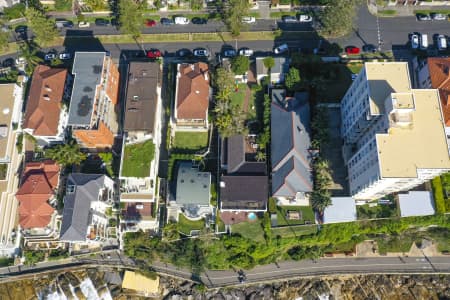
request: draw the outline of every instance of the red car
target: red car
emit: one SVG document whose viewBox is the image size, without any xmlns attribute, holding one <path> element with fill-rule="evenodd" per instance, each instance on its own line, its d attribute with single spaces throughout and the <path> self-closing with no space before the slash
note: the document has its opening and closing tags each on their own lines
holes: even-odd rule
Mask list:
<svg viewBox="0 0 450 300">
<path fill-rule="evenodd" d="M 155 24 L 157 24 L 155 20 L 147 19 L 145 23 L 146 27 L 153 27 L 157 25 Z"/>
<path fill-rule="evenodd" d="M 352 55 L 359 54 L 360 52 L 360 48 L 353 46 L 349 46 L 345 48 L 345 52 L 350 55 Z"/>
<path fill-rule="evenodd" d="M 162 55 L 160 50 L 156 49 L 151 49 L 147 51 L 147 57 L 152 59 L 156 59 L 161 57 Z"/>
</svg>

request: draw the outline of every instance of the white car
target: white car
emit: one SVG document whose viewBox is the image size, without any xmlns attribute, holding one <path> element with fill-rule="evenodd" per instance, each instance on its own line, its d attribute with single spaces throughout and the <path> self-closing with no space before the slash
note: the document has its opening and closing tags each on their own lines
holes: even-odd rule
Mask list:
<svg viewBox="0 0 450 300">
<path fill-rule="evenodd" d="M 288 51 L 288 49 L 289 49 L 287 44 L 283 44 L 279 46 L 275 48 L 274 49 L 274 53 L 276 54 L 280 54 Z"/>
<path fill-rule="evenodd" d="M 59 55 L 59 59 L 64 60 L 72 59 L 71 58 L 71 54 L 69 53 L 60 53 Z"/>
<path fill-rule="evenodd" d="M 447 20 L 447 16 L 445 14 L 437 13 L 432 13 L 431 16 L 432 20 L 436 20 L 441 21 Z"/>
<path fill-rule="evenodd" d="M 177 24 L 182 25 L 186 25 L 190 23 L 189 19 L 185 17 L 179 16 L 180 17 L 175 17 L 174 19 L 174 23 Z"/>
<path fill-rule="evenodd" d="M 193 50 L 193 55 L 197 57 L 209 57 L 209 53 L 208 50 L 207 50 L 203 48 L 198 48 Z"/>
<path fill-rule="evenodd" d="M 16 57 L 15 63 L 16 61 L 16 65 L 21 65 L 26 63 L 26 59 L 23 57 L 18 57 L 17 59 Z"/>
<path fill-rule="evenodd" d="M 445 36 L 441 34 L 439 36 L 438 34 L 437 41 L 437 45 L 439 50 L 446 50 L 447 48 L 447 40 Z"/>
<path fill-rule="evenodd" d="M 246 16 L 242 18 L 242 22 L 245 23 L 249 24 L 254 23 L 256 22 L 256 18 L 251 16 Z"/>
<path fill-rule="evenodd" d="M 416 34 L 412 34 L 411 37 L 411 47 L 412 49 L 416 49 L 419 48 L 419 36 Z"/>
<path fill-rule="evenodd" d="M 90 23 L 88 22 L 82 21 L 78 23 L 78 27 L 81 28 L 86 28 L 90 27 Z"/>
<path fill-rule="evenodd" d="M 51 61 L 57 57 L 55 53 L 49 53 L 45 55 L 44 58 L 45 61 Z"/>
<path fill-rule="evenodd" d="M 254 51 L 248 48 L 241 48 L 238 53 L 240 54 L 238 55 L 250 57 L 251 56 L 254 54 Z"/>
<path fill-rule="evenodd" d="M 300 15 L 299 18 L 299 22 L 312 22 L 312 17 L 308 15 Z"/>
</svg>

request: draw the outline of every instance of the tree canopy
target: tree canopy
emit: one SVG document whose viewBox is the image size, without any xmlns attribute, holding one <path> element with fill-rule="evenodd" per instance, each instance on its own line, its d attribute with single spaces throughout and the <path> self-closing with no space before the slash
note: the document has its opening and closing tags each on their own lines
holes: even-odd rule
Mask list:
<svg viewBox="0 0 450 300">
<path fill-rule="evenodd" d="M 61 165 L 65 166 L 78 165 L 86 159 L 86 154 L 82 153 L 80 149 L 79 145 L 74 142 L 58 145 L 52 148 L 47 149 L 45 152 L 45 156 L 55 161 Z"/>
<path fill-rule="evenodd" d="M 249 58 L 246 56 L 239 55 L 234 57 L 231 62 L 231 67 L 233 72 L 240 75 L 244 74 L 248 71 L 250 62 L 249 63 Z"/>
<path fill-rule="evenodd" d="M 326 6 L 321 16 L 321 21 L 323 28 L 323 33 L 327 36 L 341 36 L 346 34 L 350 32 L 352 28 L 354 19 L 356 15 L 356 9 L 357 5 L 362 1 L 359 0 L 341 0 L 333 2 L 333 5 Z"/>
<path fill-rule="evenodd" d="M 285 77 L 285 84 L 288 89 L 288 90 L 292 91 L 296 89 L 298 86 L 301 80 L 299 71 L 297 68 L 293 67 L 291 67 Z"/>
<path fill-rule="evenodd" d="M 225 23 L 231 32 L 234 37 L 240 35 L 241 30 L 243 26 L 242 18 L 248 15 L 250 7 L 249 1 L 245 0 L 230 0 L 227 5 L 225 9 L 225 13 L 224 15 L 225 19 Z"/>
<path fill-rule="evenodd" d="M 275 64 L 274 58 L 270 56 L 263 58 L 263 63 L 266 68 L 269 69 L 273 68 Z"/>
<path fill-rule="evenodd" d="M 35 41 L 39 46 L 44 47 L 51 44 L 56 38 L 59 34 L 56 28 L 55 21 L 54 19 L 48 18 L 40 11 L 34 8 L 28 8 L 25 14 L 28 21 L 28 25 L 33 32 L 35 36 Z"/>
<path fill-rule="evenodd" d="M 135 39 L 141 35 L 141 30 L 144 21 L 143 16 L 143 8 L 141 3 L 131 0 L 119 0 L 119 19 L 120 29 L 122 33 L 131 35 Z"/>
<path fill-rule="evenodd" d="M 34 44 L 30 43 L 26 43 L 22 44 L 19 50 L 20 57 L 24 58 L 26 62 L 26 66 L 25 71 L 27 75 L 31 75 L 33 73 L 34 69 L 37 65 L 43 61 L 38 55 L 37 57 L 37 52 L 38 52 Z"/>
</svg>

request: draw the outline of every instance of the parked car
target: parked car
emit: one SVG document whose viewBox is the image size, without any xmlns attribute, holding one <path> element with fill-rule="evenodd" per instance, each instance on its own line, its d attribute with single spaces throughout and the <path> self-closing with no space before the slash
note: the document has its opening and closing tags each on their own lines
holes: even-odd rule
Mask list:
<svg viewBox="0 0 450 300">
<path fill-rule="evenodd" d="M 378 49 L 374 46 L 376 45 L 369 44 L 362 46 L 362 51 L 368 53 L 375 53 L 377 50 Z"/>
<path fill-rule="evenodd" d="M 17 65 L 21 65 L 26 63 L 26 59 L 23 57 L 18 57 L 17 59 L 16 57 L 15 64 Z"/>
<path fill-rule="evenodd" d="M 360 48 L 353 46 L 348 46 L 345 48 L 345 52 L 350 55 L 355 55 L 360 53 Z"/>
<path fill-rule="evenodd" d="M 160 58 L 162 55 L 160 50 L 156 49 L 151 49 L 149 50 L 148 50 L 146 54 L 147 58 L 154 59 Z"/>
<path fill-rule="evenodd" d="M 145 26 L 148 27 L 153 27 L 157 25 L 156 21 L 151 19 L 147 19 L 145 22 Z"/>
<path fill-rule="evenodd" d="M 58 56 L 54 53 L 48 53 L 44 56 L 44 60 L 47 61 L 51 61 L 57 57 Z"/>
<path fill-rule="evenodd" d="M 6 68 L 7 67 L 13 67 L 15 64 L 15 62 L 13 58 L 8 58 L 4 60 L 2 64 L 2 66 Z"/>
<path fill-rule="evenodd" d="M 240 54 L 238 55 L 250 57 L 251 56 L 254 54 L 253 50 L 250 49 L 246 47 L 239 49 L 238 53 Z"/>
<path fill-rule="evenodd" d="M 244 16 L 242 19 L 242 23 L 244 23 L 251 24 L 256 22 L 256 18 L 251 16 Z"/>
<path fill-rule="evenodd" d="M 207 49 L 203 48 L 196 48 L 195 50 L 194 48 L 193 54 L 194 56 L 199 57 L 209 57 L 209 51 Z"/>
<path fill-rule="evenodd" d="M 18 33 L 23 33 L 27 32 L 27 28 L 28 29 L 26 25 L 20 25 L 16 27 L 15 28 L 15 32 Z"/>
<path fill-rule="evenodd" d="M 288 51 L 289 49 L 288 45 L 287 44 L 283 44 L 274 48 L 274 53 L 276 54 L 280 54 Z"/>
<path fill-rule="evenodd" d="M 437 36 L 437 45 L 439 50 L 446 50 L 447 48 L 447 40 L 445 36 L 441 34 Z"/>
<path fill-rule="evenodd" d="M 437 13 L 433 13 L 431 14 L 430 15 L 432 20 L 447 20 L 447 16 L 445 14 Z"/>
<path fill-rule="evenodd" d="M 285 15 L 286 16 L 282 16 L 282 21 L 286 23 L 295 23 L 297 22 L 297 18 L 295 16 Z"/>
<path fill-rule="evenodd" d="M 300 15 L 298 20 L 300 21 L 298 22 L 312 22 L 312 17 L 308 15 Z"/>
<path fill-rule="evenodd" d="M 412 49 L 416 49 L 419 48 L 419 35 L 417 34 L 412 34 L 410 39 L 411 43 L 411 47 Z"/>
<path fill-rule="evenodd" d="M 422 21 L 427 21 L 431 20 L 431 19 L 430 15 L 426 14 L 418 14 L 416 15 L 417 19 L 417 20 Z"/>
<path fill-rule="evenodd" d="M 174 23 L 174 21 L 168 18 L 161 18 L 160 21 L 162 25 L 173 25 Z"/>
<path fill-rule="evenodd" d="M 190 21 L 194 24 L 199 25 L 207 24 L 207 19 L 204 18 L 195 17 Z"/>
<path fill-rule="evenodd" d="M 192 54 L 191 50 L 184 48 L 183 49 L 179 49 L 176 53 L 177 56 L 180 57 L 188 57 L 192 55 Z"/>
<path fill-rule="evenodd" d="M 185 17 L 181 16 L 178 16 L 174 18 L 174 23 L 177 24 L 182 25 L 186 25 L 190 23 L 189 19 Z"/>
<path fill-rule="evenodd" d="M 98 26 L 108 26 L 110 23 L 110 21 L 106 19 L 102 19 L 98 18 L 96 19 L 95 20 L 95 25 Z"/>
<path fill-rule="evenodd" d="M 237 54 L 235 49 L 231 48 L 227 48 L 222 51 L 222 53 L 223 57 L 230 58 L 235 57 Z"/>
<path fill-rule="evenodd" d="M 78 23 L 78 27 L 81 28 L 86 28 L 90 27 L 90 23 L 85 21 L 82 21 Z"/>
<path fill-rule="evenodd" d="M 59 54 L 59 59 L 64 60 L 68 60 L 72 58 L 70 57 L 72 57 L 70 53 L 66 52 L 62 53 Z"/>
<path fill-rule="evenodd" d="M 428 38 L 427 34 L 421 34 L 420 37 L 420 47 L 422 50 L 426 50 L 427 49 L 429 45 L 428 42 Z"/>
</svg>

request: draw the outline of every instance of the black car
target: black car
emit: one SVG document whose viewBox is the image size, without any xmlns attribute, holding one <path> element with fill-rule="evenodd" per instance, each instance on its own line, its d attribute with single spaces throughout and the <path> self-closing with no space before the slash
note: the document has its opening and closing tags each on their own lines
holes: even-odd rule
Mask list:
<svg viewBox="0 0 450 300">
<path fill-rule="evenodd" d="M 20 25 L 16 27 L 15 30 L 16 33 L 23 33 L 27 32 L 27 26 L 25 25 Z"/>
<path fill-rule="evenodd" d="M 368 44 L 362 47 L 363 52 L 370 53 L 375 53 L 377 50 L 378 49 L 374 46 L 376 45 Z"/>
<path fill-rule="evenodd" d="M 431 19 L 430 15 L 426 14 L 418 14 L 416 15 L 417 19 L 417 20 L 422 21 L 430 21 Z"/>
<path fill-rule="evenodd" d="M 188 57 L 192 55 L 192 54 L 191 50 L 185 48 L 178 50 L 176 53 L 177 56 L 180 57 Z"/>
<path fill-rule="evenodd" d="M 98 26 L 108 26 L 110 24 L 109 20 L 105 19 L 95 19 L 95 25 Z"/>
<path fill-rule="evenodd" d="M 194 24 L 200 25 L 207 24 L 207 19 L 203 18 L 195 17 L 190 21 Z"/>
<path fill-rule="evenodd" d="M 15 64 L 15 62 L 13 58 L 7 58 L 9 59 L 5 59 L 2 64 L 2 66 L 6 68 L 7 67 L 13 67 Z"/>
<path fill-rule="evenodd" d="M 160 21 L 162 25 L 173 25 L 174 23 L 175 22 L 171 19 L 167 18 L 161 18 Z"/>
</svg>

